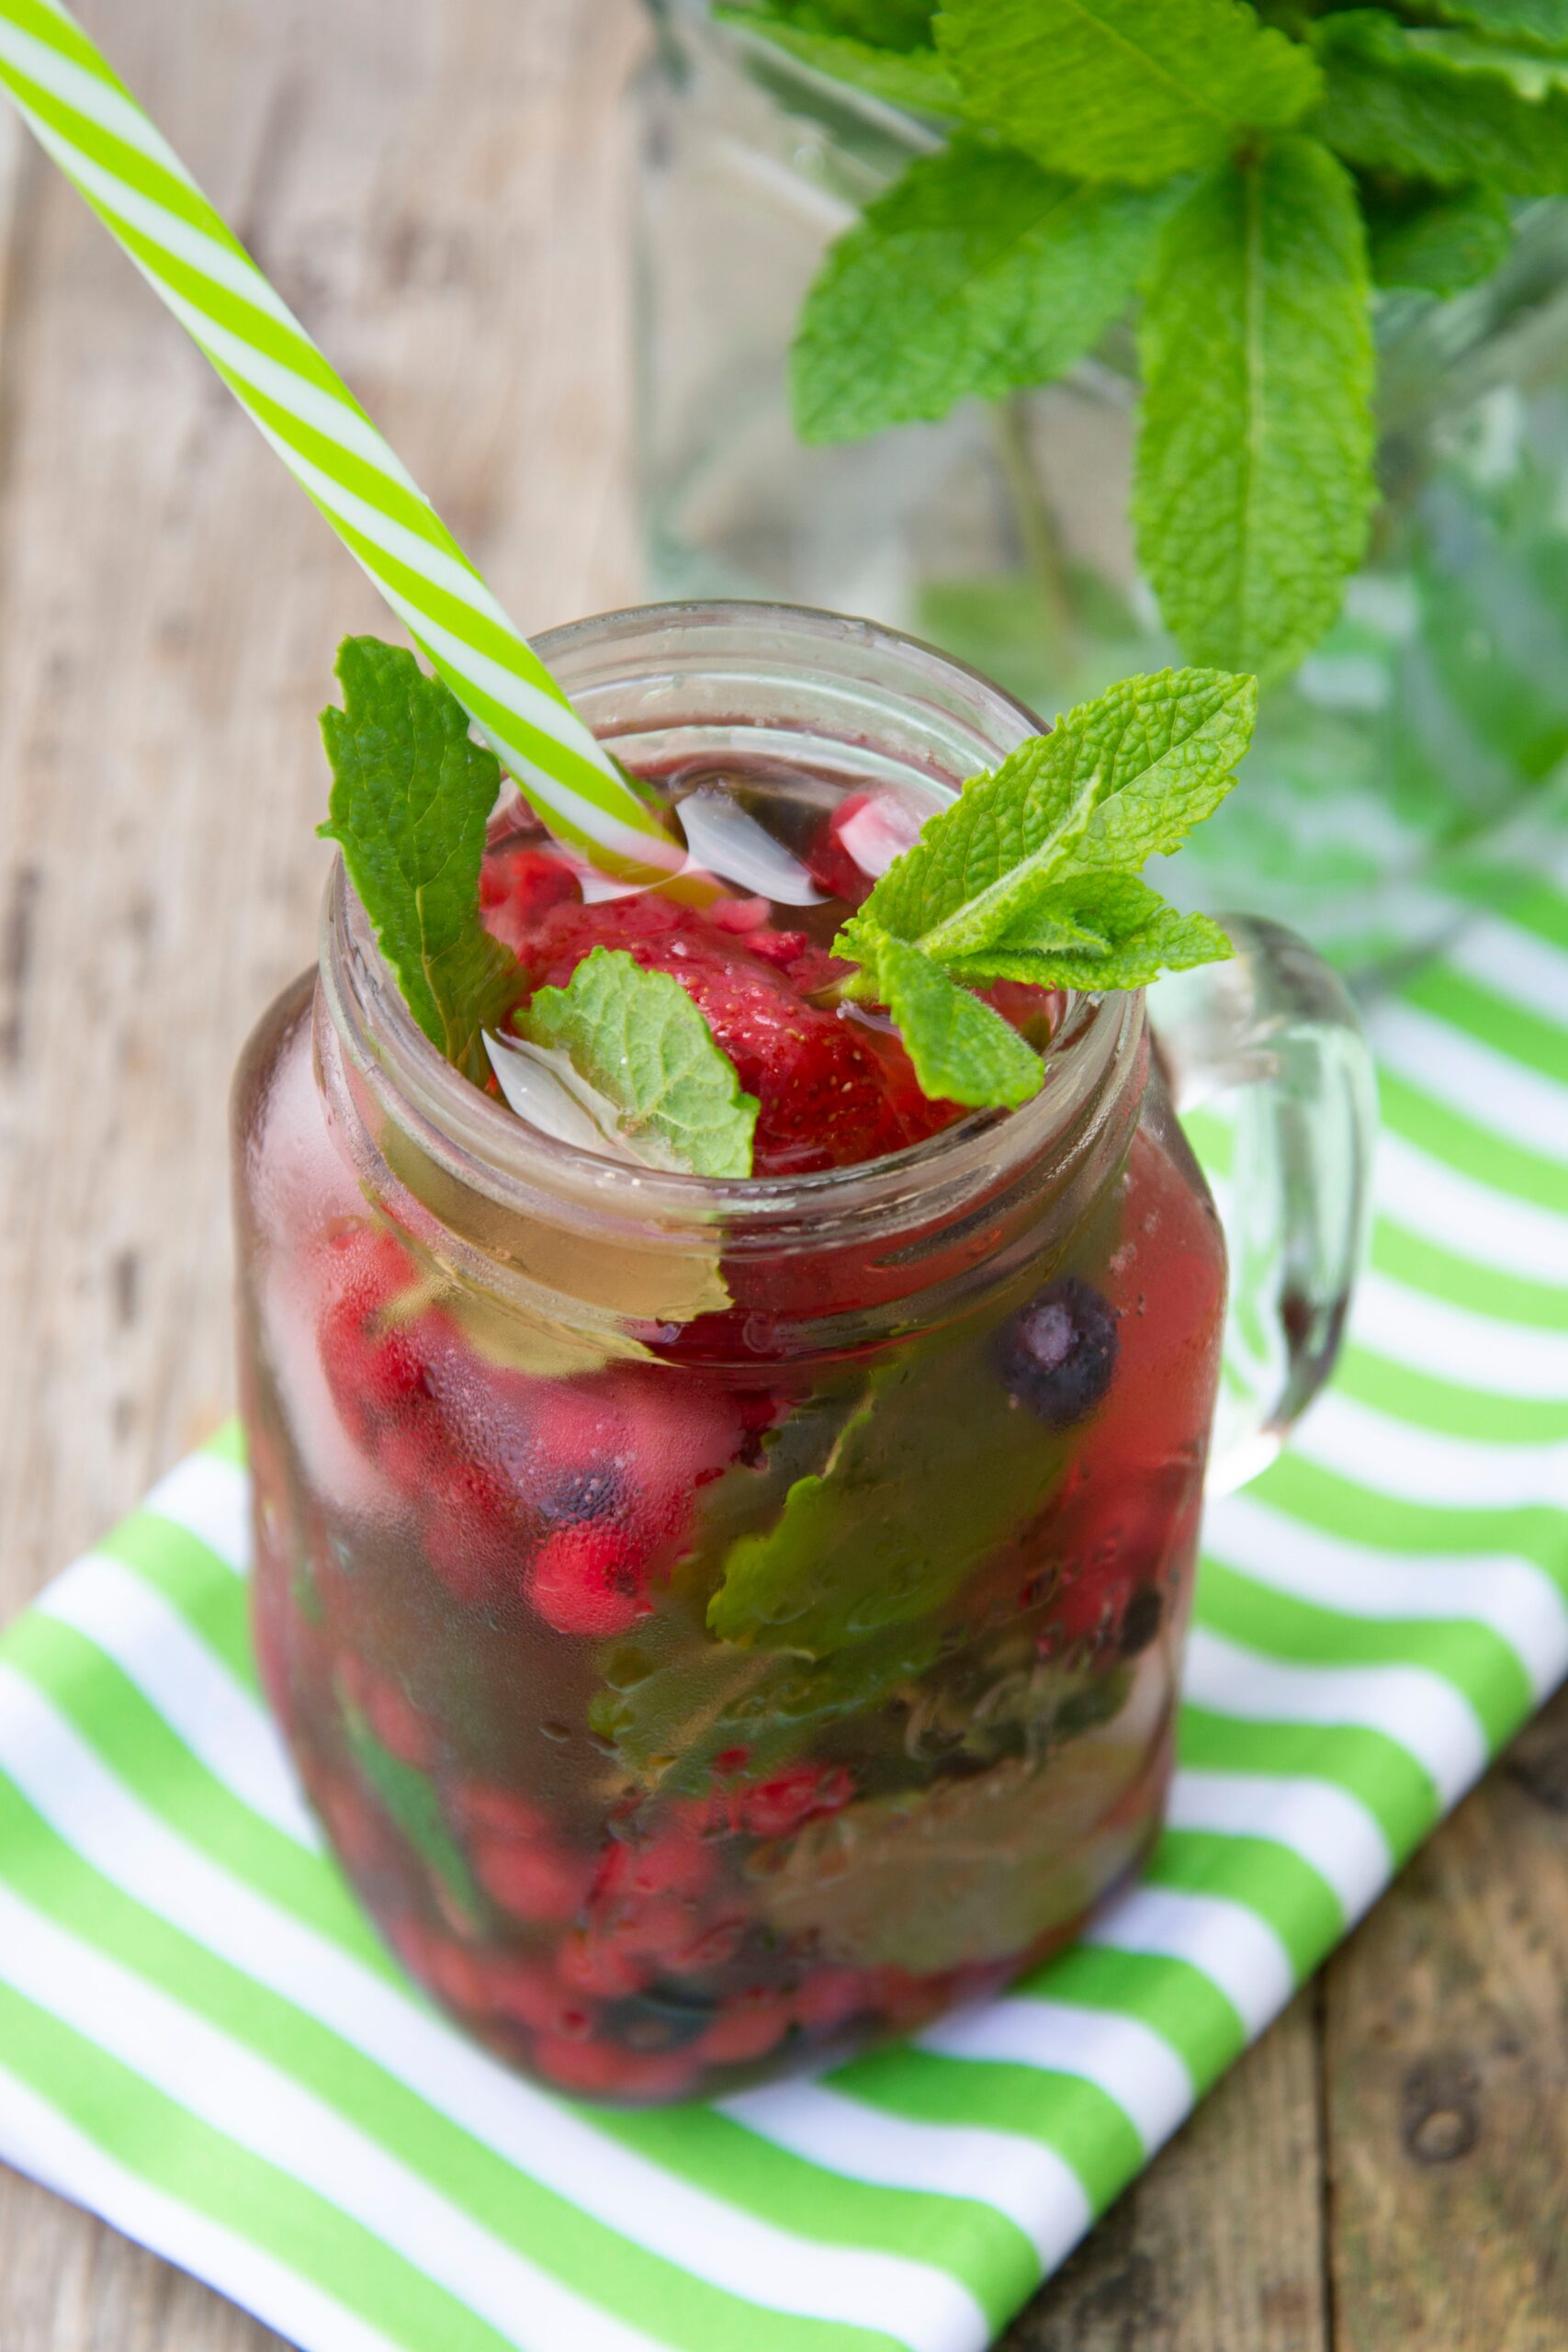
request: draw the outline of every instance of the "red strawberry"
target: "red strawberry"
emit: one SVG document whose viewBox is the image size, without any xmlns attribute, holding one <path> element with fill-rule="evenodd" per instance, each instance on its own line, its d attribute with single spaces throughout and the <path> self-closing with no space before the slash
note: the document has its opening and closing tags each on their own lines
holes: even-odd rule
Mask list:
<svg viewBox="0 0 1568 2352">
<path fill-rule="evenodd" d="M 909 1105 L 888 1081 L 907 1061 L 895 1039 L 873 1046 L 864 1023 L 841 1010 L 807 1001 L 831 981 L 839 967 L 798 933 L 778 933 L 764 925 L 739 933 L 697 910 L 649 894 L 588 907 L 560 906 L 548 912 L 520 953 L 534 984 L 561 986 L 595 946 L 623 949 L 645 968 L 669 972 L 697 1003 L 717 1042 L 734 1063 L 743 1087 L 760 1102 L 753 1165 L 758 1174 L 798 1173 L 870 1159 L 918 1139 L 908 1127 Z M 919 1133 L 947 1123 L 946 1111 L 935 1118 L 913 1088 Z"/>
</svg>

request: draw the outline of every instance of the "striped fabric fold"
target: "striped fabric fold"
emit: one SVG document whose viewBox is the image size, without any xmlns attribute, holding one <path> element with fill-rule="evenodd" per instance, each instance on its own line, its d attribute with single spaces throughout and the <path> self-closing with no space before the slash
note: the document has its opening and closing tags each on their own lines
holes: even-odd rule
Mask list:
<svg viewBox="0 0 1568 2352">
<path fill-rule="evenodd" d="M 612 2115 L 532 2088 L 469 2045 L 402 1982 L 344 1893 L 262 1708 L 245 1632 L 246 1490 L 237 1437 L 227 1431 L 153 1488 L 141 1509 L 54 1583 L 0 1644 L 0 2154 L 188 2268 L 313 2352 L 979 2352 L 1375 1898 L 1395 1870 L 1568 1668 L 1568 895 L 1544 887 L 1504 922 L 1484 918 L 1375 1021 L 1386 1125 L 1371 1263 L 1337 1383 L 1269 1474 L 1210 1513 L 1168 1826 L 1145 1877 L 1078 1946 L 1006 1997 L 821 2077 L 671 2112 Z"/>
</svg>

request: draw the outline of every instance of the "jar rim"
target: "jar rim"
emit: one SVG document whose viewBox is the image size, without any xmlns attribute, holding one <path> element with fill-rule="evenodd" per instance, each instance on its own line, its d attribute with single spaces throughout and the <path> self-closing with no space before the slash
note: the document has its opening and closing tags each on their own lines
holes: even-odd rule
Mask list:
<svg viewBox="0 0 1568 2352">
<path fill-rule="evenodd" d="M 321 963 L 322 989 L 337 1035 L 380 1107 L 456 1180 L 523 1215 L 577 1213 L 577 1217 L 683 1236 L 722 1225 L 730 1249 L 750 1233 L 766 1245 L 794 1226 L 822 1238 L 824 1225 L 879 1223 L 936 1193 L 953 1198 L 993 1184 L 1102 1125 L 1101 1116 L 1144 1033 L 1143 991 L 1074 998 L 1046 1061 L 1047 1081 L 1032 1100 L 1011 1112 L 979 1111 L 907 1149 L 869 1161 L 798 1175 L 717 1179 L 639 1167 L 552 1138 L 491 1099 L 448 1062 L 415 1022 L 387 965 L 339 854 L 329 876 L 322 910 Z M 954 682 L 986 709 L 998 738 L 1040 730 L 1035 716 L 966 665 L 884 626 L 793 605 L 717 600 L 639 605 L 569 624 L 534 640 L 547 667 L 570 673 L 573 653 L 654 640 L 654 662 L 669 631 L 740 642 L 770 633 L 809 647 L 863 647 L 921 677 Z"/>
</svg>

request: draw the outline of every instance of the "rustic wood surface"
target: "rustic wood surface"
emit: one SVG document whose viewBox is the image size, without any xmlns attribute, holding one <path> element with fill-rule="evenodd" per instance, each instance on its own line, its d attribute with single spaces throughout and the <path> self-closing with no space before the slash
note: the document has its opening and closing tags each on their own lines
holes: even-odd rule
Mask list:
<svg viewBox="0 0 1568 2352">
<path fill-rule="evenodd" d="M 223 1091 L 240 1041 L 266 999 L 310 957 L 324 854 L 310 834 L 324 792 L 313 724 L 336 639 L 379 617 L 370 592 L 172 323 L 59 178 L 0 123 L 0 1617 L 7 1615 L 217 1419 L 230 1401 Z M 637 581 L 626 503 L 627 123 L 615 100 L 641 39 L 632 0 L 95 0 L 92 26 L 389 432 L 525 627 L 626 601 Z M 1472 1799 L 1327 1972 L 1227 2082 L 1008 2337 L 1010 2352 L 1551 2352 L 1568 2345 L 1568 1706 L 1559 1706 Z M 263 2352 L 280 2339 L 95 2222 L 0 2168 L 0 2345 L 6 2352 Z"/>
</svg>

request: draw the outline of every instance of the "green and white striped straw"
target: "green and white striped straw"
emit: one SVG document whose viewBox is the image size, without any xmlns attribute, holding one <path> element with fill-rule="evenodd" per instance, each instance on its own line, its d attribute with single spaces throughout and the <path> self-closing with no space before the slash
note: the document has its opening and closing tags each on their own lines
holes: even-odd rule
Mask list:
<svg viewBox="0 0 1568 2352">
<path fill-rule="evenodd" d="M 80 27 L 57 0 L 0 0 L 0 79 L 39 139 L 193 338 L 452 689 L 550 831 L 601 868 L 629 879 L 678 869 L 684 854 L 580 718 L 375 426 Z"/>
</svg>

